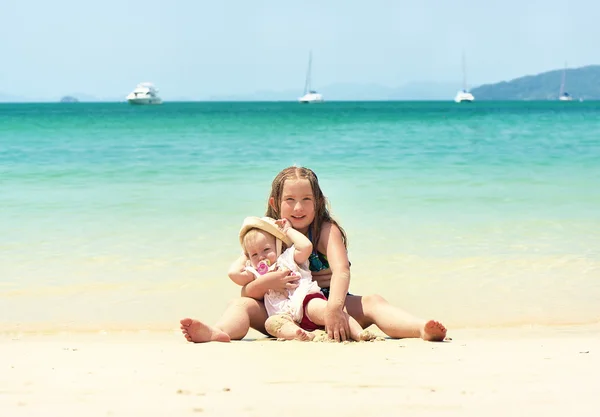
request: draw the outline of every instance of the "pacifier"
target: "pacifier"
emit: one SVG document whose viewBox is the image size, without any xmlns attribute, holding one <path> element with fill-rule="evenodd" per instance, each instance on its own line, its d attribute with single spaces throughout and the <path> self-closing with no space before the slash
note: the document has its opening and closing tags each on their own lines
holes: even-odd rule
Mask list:
<svg viewBox="0 0 600 417">
<path fill-rule="evenodd" d="M 256 269 L 259 274 L 262 275 L 263 275 L 269 271 L 270 264 L 271 264 L 269 260 L 267 259 L 264 260 L 259 262 Z"/>
</svg>

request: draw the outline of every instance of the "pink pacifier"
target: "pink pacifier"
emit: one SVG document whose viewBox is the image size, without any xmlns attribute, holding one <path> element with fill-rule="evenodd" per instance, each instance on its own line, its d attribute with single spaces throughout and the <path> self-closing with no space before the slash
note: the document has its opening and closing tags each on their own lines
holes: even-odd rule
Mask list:
<svg viewBox="0 0 600 417">
<path fill-rule="evenodd" d="M 269 270 L 270 264 L 270 262 L 267 258 L 266 260 L 260 261 L 258 264 L 256 269 L 259 274 L 262 275 L 266 274 Z"/>
</svg>

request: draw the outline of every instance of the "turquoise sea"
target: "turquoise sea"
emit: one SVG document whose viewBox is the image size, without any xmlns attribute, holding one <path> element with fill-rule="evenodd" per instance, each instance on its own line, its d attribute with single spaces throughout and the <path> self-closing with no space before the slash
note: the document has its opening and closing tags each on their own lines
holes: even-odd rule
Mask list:
<svg viewBox="0 0 600 417">
<path fill-rule="evenodd" d="M 264 214 L 271 181 L 280 169 L 296 163 L 316 170 L 334 215 L 348 232 L 352 274 L 351 293 L 379 293 L 397 305 L 422 316 L 440 319 L 450 327 L 527 324 L 591 323 L 600 319 L 600 102 L 481 102 L 458 105 L 452 102 L 343 102 L 304 106 L 294 103 L 166 103 L 160 106 L 136 107 L 124 103 L 28 104 L 0 104 L 0 331 L 129 328 L 152 329 L 176 328 L 180 317 L 189 316 L 214 321 L 239 290 L 225 275 L 229 264 L 240 252 L 237 234 L 244 216 Z"/>
</svg>

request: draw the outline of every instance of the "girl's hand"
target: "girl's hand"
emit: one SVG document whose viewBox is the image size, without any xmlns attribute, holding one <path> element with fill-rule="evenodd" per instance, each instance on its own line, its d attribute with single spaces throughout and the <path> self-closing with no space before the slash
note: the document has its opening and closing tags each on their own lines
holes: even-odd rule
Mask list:
<svg viewBox="0 0 600 417">
<path fill-rule="evenodd" d="M 329 303 L 326 308 L 324 318 L 326 330 L 330 339 L 334 339 L 336 342 L 345 341 L 350 339 L 350 335 L 348 319 L 349 317 L 343 310 L 336 307 L 329 308 Z"/>
<path fill-rule="evenodd" d="M 281 218 L 283 219 L 276 220 L 275 223 L 282 231 L 284 234 L 288 234 L 287 233 L 290 228 L 292 228 L 291 222 L 287 219 L 285 218 Z"/>
<path fill-rule="evenodd" d="M 267 273 L 260 278 L 262 280 L 267 280 L 268 282 L 266 286 L 270 289 L 275 290 L 289 290 L 297 288 L 298 284 L 299 276 L 298 276 L 288 269 L 282 269 L 282 270 L 270 272 Z"/>
</svg>

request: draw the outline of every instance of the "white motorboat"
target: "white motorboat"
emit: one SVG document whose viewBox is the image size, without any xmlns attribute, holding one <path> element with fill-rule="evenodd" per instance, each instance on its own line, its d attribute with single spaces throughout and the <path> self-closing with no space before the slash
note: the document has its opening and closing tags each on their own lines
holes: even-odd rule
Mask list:
<svg viewBox="0 0 600 417">
<path fill-rule="evenodd" d="M 162 102 L 161 98 L 158 95 L 158 90 L 152 83 L 148 82 L 144 82 L 137 85 L 135 89 L 126 97 L 127 101 L 131 104 L 142 105 L 148 105 L 161 104 Z"/>
</svg>

